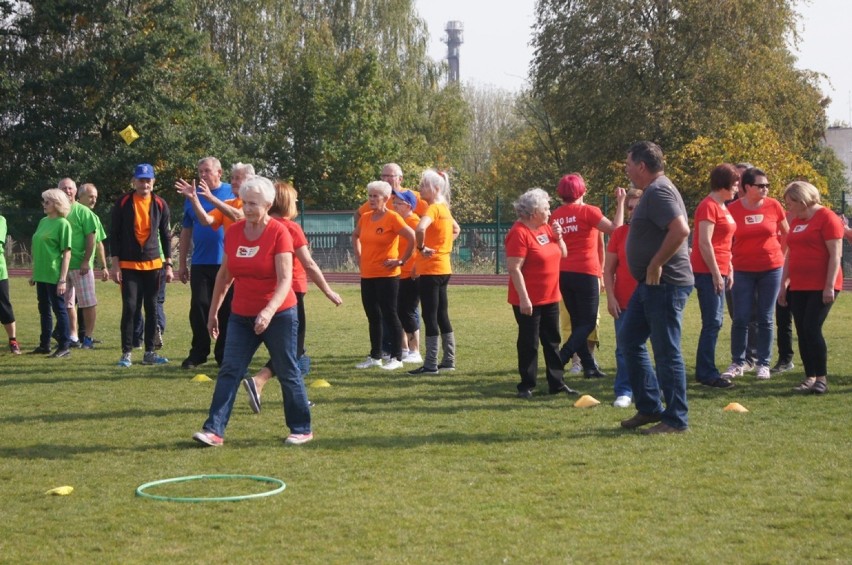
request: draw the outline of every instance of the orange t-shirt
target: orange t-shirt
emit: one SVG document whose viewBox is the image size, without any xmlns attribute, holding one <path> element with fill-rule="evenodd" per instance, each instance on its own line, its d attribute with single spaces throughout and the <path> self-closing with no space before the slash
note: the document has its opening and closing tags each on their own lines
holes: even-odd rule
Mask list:
<svg viewBox="0 0 852 565">
<path fill-rule="evenodd" d="M 413 212 L 419 216 L 423 216 L 425 213 L 429 205 L 426 201 L 421 198 L 419 191 L 400 188 L 401 191 L 408 190 L 414 194 L 417 199 L 417 203 L 413 211 Z M 358 208 L 358 213 L 362 216 L 372 211 L 367 201 Z M 393 198 L 393 194 L 391 194 L 391 199 Z"/>
<path fill-rule="evenodd" d="M 361 248 L 360 269 L 362 278 L 382 278 L 399 276 L 401 272 L 400 267 L 388 268 L 383 264 L 386 259 L 399 259 L 399 232 L 405 228 L 406 224 L 402 217 L 394 211 L 388 210 L 377 220 L 372 220 L 373 212 L 361 215 L 358 223 Z"/>
<path fill-rule="evenodd" d="M 415 267 L 418 275 L 444 275 L 452 273 L 450 258 L 453 245 L 453 219 L 448 206 L 444 203 L 429 205 L 423 217 L 430 217 L 433 221 L 425 231 L 424 245 L 434 250 L 433 256 L 427 258 L 421 254 L 418 255 Z"/>
<path fill-rule="evenodd" d="M 828 266 L 829 256 L 826 241 L 843 238 L 844 231 L 842 222 L 834 212 L 826 208 L 820 208 L 810 220 L 793 219 L 787 236 L 788 254 L 788 270 L 790 281 L 789 289 L 795 291 L 819 291 L 824 289 Z M 839 269 L 833 288 L 838 291 L 842 290 L 843 280 L 842 269 Z"/>
<path fill-rule="evenodd" d="M 732 239 L 737 228 L 735 221 L 726 208 L 716 202 L 710 195 L 700 202 L 695 212 L 694 221 L 694 230 L 695 236 L 692 243 L 691 262 L 693 271 L 697 273 L 711 273 L 702 255 L 698 241 L 699 226 L 701 222 L 708 221 L 715 225 L 711 238 L 711 243 L 714 255 L 721 275 L 726 276 L 730 275 Z"/>
<path fill-rule="evenodd" d="M 140 246 L 144 246 L 150 235 L 151 231 L 150 207 L 153 200 L 152 196 L 143 197 L 134 192 L 132 196 L 135 220 L 134 223 L 134 234 L 136 239 Z M 162 261 L 159 257 L 155 259 L 146 261 L 120 261 L 119 266 L 124 269 L 147 271 L 161 269 L 162 267 Z"/>
<path fill-rule="evenodd" d="M 223 226 L 226 232 L 234 222 L 220 210 L 215 208 L 209 212 L 209 215 L 213 217 L 213 223 L 209 226 L 214 230 L 218 230 L 219 227 Z M 236 209 L 243 209 L 243 201 L 238 197 L 227 200 L 224 203 Z"/>
<path fill-rule="evenodd" d="M 407 262 L 402 265 L 400 279 L 410 279 L 412 271 L 418 254 L 416 248 Z M 413 212 L 403 219 L 408 226 L 415 230 L 420 220 L 420 218 L 417 214 Z"/>
<path fill-rule="evenodd" d="M 508 232 L 505 241 L 506 257 L 524 258 L 521 271 L 528 296 L 532 305 L 537 306 L 559 302 L 561 298 L 559 287 L 559 261 L 561 257 L 561 250 L 550 225 L 545 224 L 533 230 L 518 220 Z M 509 277 L 508 302 L 515 306 L 520 306 L 520 298 L 514 281 Z"/>
<path fill-rule="evenodd" d="M 560 271 L 587 274 L 599 277 L 602 275 L 601 259 L 599 252 L 600 232 L 597 227 L 603 217 L 601 210 L 596 206 L 585 204 L 572 203 L 563 205 L 556 209 L 551 218 L 551 222 L 556 221 L 562 227 L 564 240 L 567 248 L 567 256 L 560 260 Z"/>
<path fill-rule="evenodd" d="M 771 198 L 766 198 L 762 206 L 756 210 L 747 210 L 739 199 L 728 205 L 728 211 L 735 221 L 737 226 L 732 248 L 732 258 L 735 271 L 754 272 L 766 271 L 782 267 L 784 263 L 784 256 L 781 249 L 781 243 L 779 235 L 779 225 L 787 218 L 780 202 Z"/>
</svg>

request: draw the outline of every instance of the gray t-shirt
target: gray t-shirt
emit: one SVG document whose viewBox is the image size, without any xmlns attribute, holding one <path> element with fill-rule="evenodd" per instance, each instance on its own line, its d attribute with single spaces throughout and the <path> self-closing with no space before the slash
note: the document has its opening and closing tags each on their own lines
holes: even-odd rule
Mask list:
<svg viewBox="0 0 852 565">
<path fill-rule="evenodd" d="M 678 190 L 666 176 L 659 176 L 646 187 L 643 195 L 632 214 L 626 245 L 627 262 L 632 275 L 637 280 L 641 282 L 645 280 L 648 265 L 659 249 L 668 231 L 667 227 L 678 215 L 688 219 L 683 200 Z M 675 253 L 663 267 L 661 280 L 666 283 L 681 286 L 690 286 L 695 284 L 686 239 Z"/>
</svg>

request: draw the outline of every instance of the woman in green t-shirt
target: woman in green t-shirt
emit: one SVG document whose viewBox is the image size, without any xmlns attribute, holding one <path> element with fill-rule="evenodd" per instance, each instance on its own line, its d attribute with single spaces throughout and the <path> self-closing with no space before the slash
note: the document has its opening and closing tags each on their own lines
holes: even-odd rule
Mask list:
<svg viewBox="0 0 852 565">
<path fill-rule="evenodd" d="M 20 354 L 21 350 L 16 338 L 16 321 L 10 299 L 8 279 L 8 273 L 5 258 L 5 245 L 7 234 L 6 219 L 0 214 L 0 323 L 2 323 L 9 337 L 9 347 L 12 354 Z"/>
<path fill-rule="evenodd" d="M 52 312 L 57 318 L 56 330 L 58 347 L 50 356 L 58 358 L 70 356 L 69 322 L 64 299 L 71 249 L 71 225 L 65 218 L 70 210 L 71 204 L 65 193 L 58 189 L 48 189 L 42 193 L 43 206 L 46 216 L 40 221 L 32 240 L 33 270 L 30 285 L 36 286 L 41 324 L 40 345 L 31 353 L 38 354 L 49 354 L 51 333 L 53 328 Z"/>
</svg>

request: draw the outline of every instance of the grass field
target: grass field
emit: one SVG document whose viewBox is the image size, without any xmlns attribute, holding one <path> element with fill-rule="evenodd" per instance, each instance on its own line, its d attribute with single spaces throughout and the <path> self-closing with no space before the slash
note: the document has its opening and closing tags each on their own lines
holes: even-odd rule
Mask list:
<svg viewBox="0 0 852 565">
<path fill-rule="evenodd" d="M 189 381 L 197 371 L 215 377 L 215 364 L 190 373 L 178 368 L 189 347 L 188 286 L 170 284 L 167 301 L 168 327 L 163 354 L 173 360 L 169 366 L 119 368 L 118 287 L 99 283 L 99 350 L 75 351 L 67 360 L 0 353 L 0 387 L 3 409 L 0 419 L 0 563 L 22 563 L 852 563 L 852 419 L 851 298 L 842 294 L 828 321 L 830 388 L 828 395 L 800 397 L 790 390 L 803 376 L 798 370 L 762 383 L 747 375 L 728 391 L 689 385 L 690 434 L 650 437 L 620 430 L 618 423 L 634 411 L 611 408 L 614 365 L 611 320 L 603 315 L 601 363 L 611 377 L 599 382 L 570 378 L 570 385 L 603 401 L 594 409 L 572 408 L 573 398 L 546 396 L 544 383 L 532 401 L 516 400 L 515 324 L 503 288 L 450 287 L 450 305 L 458 343 L 458 370 L 450 376 L 426 377 L 351 368 L 368 352 L 367 327 L 356 286 L 338 286 L 346 304 L 335 310 L 315 288 L 308 295 L 308 347 L 314 367 L 307 380 L 327 379 L 331 388 L 309 388 L 316 440 L 302 447 L 285 447 L 279 388 L 269 383 L 261 415 L 253 415 L 240 391 L 223 448 L 200 448 L 189 438 L 204 422 L 214 384 Z M 137 485 L 158 479 L 220 472 L 278 477 L 288 485 L 281 495 L 241 502 L 183 503 L 153 501 L 134 496 Z M 37 346 L 38 322 L 35 293 L 18 277 L 10 283 L 23 348 Z M 265 485 L 243 481 L 169 485 L 153 492 L 175 496 L 231 495 L 264 491 Z M 691 372 L 699 325 L 696 298 L 688 306 L 683 347 Z M 716 361 L 726 367 L 729 324 L 726 320 Z M 76 488 L 70 496 L 45 496 L 47 489 L 65 484 Z M 748 407 L 747 415 L 721 411 L 732 400 Z"/>
</svg>

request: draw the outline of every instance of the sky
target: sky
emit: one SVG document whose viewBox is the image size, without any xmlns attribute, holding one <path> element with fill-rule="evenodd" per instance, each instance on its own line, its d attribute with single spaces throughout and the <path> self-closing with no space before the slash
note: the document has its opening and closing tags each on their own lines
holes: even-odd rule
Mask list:
<svg viewBox="0 0 852 565">
<path fill-rule="evenodd" d="M 502 2 L 491 0 L 416 0 L 417 10 L 428 26 L 431 38 L 429 53 L 435 60 L 446 58 L 446 45 L 441 41 L 447 21 L 458 20 L 464 24 L 464 42 L 460 49 L 460 73 L 462 82 L 517 91 L 525 85 L 532 54 L 530 43 L 534 14 L 535 0 L 510 0 Z M 829 125 L 840 120 L 852 125 L 852 64 L 848 63 L 852 55 L 852 32 L 849 28 L 850 0 L 800 0 L 797 4 L 802 18 L 799 25 L 801 39 L 798 49 L 794 51 L 798 58 L 797 67 L 824 73 L 829 78 L 820 82 L 822 92 L 833 100 L 827 111 Z"/>
</svg>

